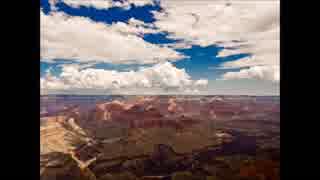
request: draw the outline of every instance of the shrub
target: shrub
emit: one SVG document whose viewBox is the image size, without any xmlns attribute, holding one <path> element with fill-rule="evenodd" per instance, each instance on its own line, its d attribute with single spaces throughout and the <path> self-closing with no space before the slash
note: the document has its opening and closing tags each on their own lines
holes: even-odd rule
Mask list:
<svg viewBox="0 0 320 180">
<path fill-rule="evenodd" d="M 193 180 L 193 176 L 191 172 L 177 172 L 172 175 L 172 180 Z"/>
</svg>

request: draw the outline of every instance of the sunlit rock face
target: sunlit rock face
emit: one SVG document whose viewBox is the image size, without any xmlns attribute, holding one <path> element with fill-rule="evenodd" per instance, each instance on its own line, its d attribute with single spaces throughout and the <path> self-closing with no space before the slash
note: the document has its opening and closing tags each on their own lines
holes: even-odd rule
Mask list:
<svg viewBox="0 0 320 180">
<path fill-rule="evenodd" d="M 270 113 L 275 115 L 279 114 L 277 105 L 268 105 L 268 102 L 258 102 L 253 98 L 244 97 L 239 99 L 225 98 L 222 97 L 218 98 L 210 98 L 186 99 L 174 97 L 167 97 L 165 98 L 156 96 L 152 98 L 146 97 L 133 98 L 121 101 L 117 100 L 105 103 L 97 104 L 95 109 L 90 112 L 90 122 L 99 124 L 100 125 L 109 122 L 115 122 L 125 124 L 129 127 L 139 128 L 139 127 L 143 128 L 161 126 L 168 126 L 177 125 L 182 126 L 191 122 L 198 122 L 211 120 L 218 121 L 222 121 L 236 119 L 255 119 L 266 116 L 267 113 L 271 118 Z"/>
<path fill-rule="evenodd" d="M 78 164 L 69 154 L 57 152 L 53 152 L 40 156 L 40 179 L 43 180 L 96 180 L 96 179 L 93 174 L 90 173 L 90 171 L 81 169 Z"/>
<path fill-rule="evenodd" d="M 81 144 L 86 142 L 86 134 L 81 127 L 80 127 L 75 123 L 73 118 L 69 118 L 65 116 L 57 116 L 55 117 L 48 117 L 41 120 L 43 122 L 40 128 L 40 150 L 41 154 L 45 154 L 53 152 L 62 152 L 66 153 L 74 149 Z"/>
</svg>

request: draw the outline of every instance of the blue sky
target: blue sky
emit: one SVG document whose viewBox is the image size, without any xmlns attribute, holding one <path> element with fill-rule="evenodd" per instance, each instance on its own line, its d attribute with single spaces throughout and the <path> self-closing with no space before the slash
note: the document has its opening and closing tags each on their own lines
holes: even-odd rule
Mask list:
<svg viewBox="0 0 320 180">
<path fill-rule="evenodd" d="M 62 1 L 59 1 L 53 5 L 46 0 L 41 0 L 41 10 L 46 17 L 50 18 L 57 14 L 63 14 L 71 19 L 75 17 L 81 17 L 85 19 L 84 21 L 101 25 L 105 24 L 106 28 L 112 28 L 114 24 L 122 22 L 126 26 L 131 28 L 130 19 L 134 19 L 143 24 L 132 26 L 147 29 L 134 35 L 138 40 L 147 45 L 175 53 L 174 57 L 179 56 L 180 58 L 176 59 L 168 57 L 165 61 L 169 61 L 174 69 L 178 71 L 184 69 L 186 74 L 197 84 L 196 80 L 203 79 L 208 80 L 207 87 L 203 90 L 206 94 L 217 93 L 214 88 L 218 89 L 224 86 L 220 80 L 223 75 L 229 72 L 239 72 L 243 69 L 250 69 L 250 67 L 242 66 L 229 68 L 222 66 L 226 63 L 231 62 L 238 62 L 253 57 L 251 52 L 239 51 L 222 57 L 218 55 L 227 48 L 217 43 L 213 43 L 204 45 L 195 43 L 183 37 L 174 36 L 175 34 L 157 26 L 157 19 L 153 13 L 167 13 L 165 8 L 157 1 L 145 5 L 131 4 L 129 9 L 121 6 L 102 8 L 98 8 L 94 6 L 81 5 L 73 6 Z M 135 59 L 132 63 L 117 63 L 117 59 L 109 59 L 108 55 L 104 60 L 100 61 L 93 58 L 92 62 L 83 61 L 80 56 L 75 58 L 75 54 L 70 58 L 64 58 L 69 56 L 53 54 L 54 58 L 42 57 L 40 70 L 41 76 L 45 81 L 49 81 L 45 78 L 48 70 L 50 70 L 52 76 L 59 77 L 63 71 L 62 67 L 66 65 L 88 65 L 82 69 L 90 68 L 96 70 L 101 70 L 123 72 L 133 71 L 137 72 L 142 68 L 153 68 L 157 63 L 144 62 L 143 57 Z M 247 78 L 248 79 L 238 79 L 225 80 L 223 84 L 233 89 L 231 84 L 241 84 L 249 86 L 248 89 L 252 89 L 263 84 L 270 89 L 257 91 L 256 93 L 248 92 L 250 94 L 264 94 L 260 92 L 278 94 L 278 84 L 273 82 Z M 46 47 L 47 51 L 55 53 L 57 50 Z M 124 38 L 131 37 L 133 32 L 124 35 Z M 96 49 L 104 48 L 97 43 Z M 237 42 L 238 39 L 230 39 L 230 42 Z M 54 30 L 60 33 L 58 25 Z M 77 90 L 70 89 L 69 94 Z M 241 94 L 246 94 L 242 87 Z M 118 52 L 113 51 L 112 57 Z M 55 42 L 53 37 L 49 40 Z M 232 48 L 237 50 L 237 45 Z M 214 87 L 215 84 L 221 87 Z M 83 26 L 83 31 L 87 28 Z M 174 46 L 181 44 L 183 46 Z M 43 24 L 47 23 L 44 20 Z"/>
<path fill-rule="evenodd" d="M 93 7 L 85 7 L 81 6 L 78 8 L 74 8 L 69 6 L 62 2 L 56 3 L 56 7 L 58 11 L 62 11 L 67 14 L 73 16 L 80 16 L 87 17 L 95 21 L 99 22 L 103 22 L 109 24 L 120 21 L 123 22 L 127 22 L 130 18 L 134 18 L 143 21 L 147 23 L 151 23 L 155 21 L 155 20 L 151 12 L 152 11 L 160 11 L 161 7 L 158 5 L 149 5 L 141 6 L 137 7 L 133 4 L 131 8 L 128 10 L 122 8 L 116 7 L 110 8 L 106 10 L 100 10 Z"/>
</svg>

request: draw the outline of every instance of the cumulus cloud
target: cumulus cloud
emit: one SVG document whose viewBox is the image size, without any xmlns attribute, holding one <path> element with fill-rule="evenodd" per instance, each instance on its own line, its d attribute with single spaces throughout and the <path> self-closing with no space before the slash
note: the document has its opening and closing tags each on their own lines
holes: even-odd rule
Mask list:
<svg viewBox="0 0 320 180">
<path fill-rule="evenodd" d="M 247 1 L 231 0 L 231 5 L 227 7 L 225 1 L 214 1 L 210 2 L 196 1 L 192 1 L 186 2 L 166 0 L 162 2 L 165 12 L 154 12 L 157 21 L 155 23 L 158 28 L 171 32 L 173 37 L 185 39 L 197 44 L 205 46 L 222 41 L 228 43 L 232 40 L 239 40 L 248 41 L 252 39 L 258 40 L 257 37 L 263 38 L 262 32 L 279 27 L 279 1 Z"/>
<path fill-rule="evenodd" d="M 200 1 L 175 1 L 165 0 L 161 3 L 164 8 L 165 12 L 154 12 L 156 19 L 155 24 L 159 29 L 170 32 L 170 38 L 183 39 L 190 44 L 195 44 L 203 46 L 207 46 L 213 44 L 218 44 L 227 48 L 220 52 L 219 57 L 242 53 L 248 53 L 252 54 L 251 60 L 241 59 L 237 61 L 225 63 L 221 66 L 232 67 L 253 67 L 263 65 L 265 69 L 274 69 L 273 66 L 279 66 L 279 33 L 280 9 L 278 0 L 270 1 L 239 1 L 237 0 L 204 2 Z"/>
<path fill-rule="evenodd" d="M 151 64 L 169 60 L 174 61 L 185 57 L 170 48 L 162 47 L 144 41 L 138 34 L 149 33 L 153 32 L 153 30 L 147 30 L 149 25 L 134 19 L 131 19 L 128 24 L 120 22 L 109 25 L 92 21 L 88 18 L 82 17 L 69 16 L 61 12 L 53 12 L 46 16 L 41 10 L 41 58 L 48 61 L 56 59 L 70 59 L 79 62 L 104 62 L 118 64 Z"/>
<path fill-rule="evenodd" d="M 208 82 L 208 80 L 204 79 L 199 79 L 201 80 L 197 80 L 195 83 L 195 85 L 200 86 L 207 86 Z"/>
<path fill-rule="evenodd" d="M 143 89 L 147 91 L 154 89 L 164 92 L 182 92 L 186 91 L 188 92 L 195 91 L 199 88 L 203 88 L 207 85 L 208 81 L 204 79 L 194 80 L 188 75 L 184 69 L 179 69 L 168 62 L 160 63 L 153 66 L 141 69 L 137 71 L 121 71 L 87 68 L 82 68 L 78 65 L 72 64 L 62 66 L 62 73 L 58 76 L 53 76 L 49 71 L 45 76 L 41 78 L 41 89 L 43 93 L 47 92 L 60 91 L 95 90 L 102 92 L 115 93 L 113 92 L 122 93 L 129 92 L 133 90 L 139 90 Z"/>
<path fill-rule="evenodd" d="M 87 7 L 92 7 L 98 9 L 106 9 L 114 7 L 120 7 L 126 9 L 127 9 L 131 8 L 131 4 L 135 4 L 133 5 L 138 6 L 153 5 L 155 1 L 151 0 L 125 0 L 121 1 L 105 0 L 50 0 L 51 5 L 53 8 L 58 1 L 63 2 L 69 6 L 76 8 L 79 8 L 80 6 Z"/>
<path fill-rule="evenodd" d="M 222 79 L 228 80 L 239 79 L 250 79 L 265 80 L 269 80 L 274 82 L 278 82 L 280 81 L 279 66 L 255 66 L 245 69 L 241 69 L 240 71 L 236 72 L 228 72 L 223 75 Z"/>
<path fill-rule="evenodd" d="M 143 23 L 145 22 L 132 18 L 130 19 L 129 19 L 128 23 L 120 22 L 113 23 L 110 27 L 109 25 L 110 30 L 121 33 L 124 35 L 132 35 L 143 36 L 143 34 L 150 33 L 157 33 L 160 31 L 156 29 L 155 30 L 153 24 L 147 23 Z"/>
</svg>

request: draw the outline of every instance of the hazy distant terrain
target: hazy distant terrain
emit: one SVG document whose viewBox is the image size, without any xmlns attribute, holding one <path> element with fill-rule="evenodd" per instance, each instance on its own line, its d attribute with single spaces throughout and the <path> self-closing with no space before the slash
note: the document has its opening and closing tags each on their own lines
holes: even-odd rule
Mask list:
<svg viewBox="0 0 320 180">
<path fill-rule="evenodd" d="M 40 130 L 41 138 L 40 171 L 41 179 L 116 179 L 272 179 L 279 179 L 280 151 L 280 100 L 278 96 L 262 96 L 258 97 L 248 96 L 70 96 L 66 95 L 56 96 L 41 96 L 41 125 Z"/>
</svg>

